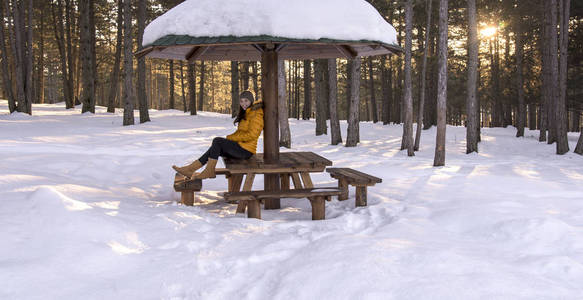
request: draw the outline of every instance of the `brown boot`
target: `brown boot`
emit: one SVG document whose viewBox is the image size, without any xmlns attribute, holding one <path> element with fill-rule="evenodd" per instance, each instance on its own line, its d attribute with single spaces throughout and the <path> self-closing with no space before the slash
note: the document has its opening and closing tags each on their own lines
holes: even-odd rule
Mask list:
<svg viewBox="0 0 583 300">
<path fill-rule="evenodd" d="M 199 160 L 195 160 L 194 162 L 190 164 L 183 167 L 178 167 L 174 165 L 171 167 L 175 170 L 180 174 L 190 178 L 192 177 L 195 171 L 196 171 L 203 166 Z"/>
<path fill-rule="evenodd" d="M 209 158 L 206 167 L 200 174 L 198 173 L 194 174 L 194 179 L 199 179 L 214 178 L 216 177 L 215 170 L 217 162 L 217 160 L 215 159 Z"/>
</svg>

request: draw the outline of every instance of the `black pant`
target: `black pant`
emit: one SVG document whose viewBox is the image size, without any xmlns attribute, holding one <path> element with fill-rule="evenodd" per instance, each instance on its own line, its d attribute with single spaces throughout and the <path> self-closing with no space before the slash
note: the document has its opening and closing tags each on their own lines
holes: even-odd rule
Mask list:
<svg viewBox="0 0 583 300">
<path fill-rule="evenodd" d="M 206 164 L 209 158 L 216 159 L 220 156 L 227 158 L 244 159 L 248 159 L 254 154 L 243 148 L 236 142 L 220 137 L 215 137 L 212 142 L 211 147 L 198 159 L 203 165 Z"/>
</svg>

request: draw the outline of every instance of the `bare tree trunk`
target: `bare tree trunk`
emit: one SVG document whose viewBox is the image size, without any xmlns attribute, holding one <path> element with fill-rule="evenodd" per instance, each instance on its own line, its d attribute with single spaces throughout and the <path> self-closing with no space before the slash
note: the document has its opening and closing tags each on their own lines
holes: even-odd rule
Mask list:
<svg viewBox="0 0 583 300">
<path fill-rule="evenodd" d="M 115 111 L 116 103 L 115 105 L 116 96 L 118 92 L 121 55 L 123 35 L 123 0 L 118 0 L 117 17 L 117 24 L 116 49 L 113 69 L 112 74 L 110 81 L 110 88 L 108 94 L 108 98 L 107 102 L 108 107 L 107 112 L 114 113 Z"/>
<path fill-rule="evenodd" d="M 74 74 L 75 67 L 74 63 L 73 42 L 72 35 L 75 28 L 72 23 L 73 23 L 74 18 L 71 16 L 73 8 L 70 0 L 65 0 L 65 15 L 66 25 L 64 37 L 65 39 L 66 50 L 67 66 L 68 70 L 66 73 L 68 77 L 67 82 L 65 86 L 69 91 L 64 95 L 66 96 L 68 94 L 70 98 L 65 100 L 67 101 L 67 109 L 75 107 L 74 79 Z M 78 75 L 81 72 L 77 72 Z"/>
<path fill-rule="evenodd" d="M 16 93 L 16 98 L 17 110 L 20 112 L 26 112 L 27 103 L 26 102 L 26 59 L 26 45 L 25 16 L 23 3 L 17 0 L 12 6 L 12 19 L 14 24 L 13 33 L 14 37 L 11 42 L 12 48 L 15 58 L 15 71 Z"/>
<path fill-rule="evenodd" d="M 420 95 L 418 111 L 418 116 L 416 130 L 415 142 L 414 147 L 414 151 L 418 151 L 420 146 L 421 130 L 423 127 L 423 121 L 425 101 L 426 87 L 427 56 L 428 54 L 429 38 L 431 30 L 432 0 L 427 0 L 427 6 L 426 13 L 427 17 L 426 22 L 426 30 L 425 34 L 423 55 L 422 64 L 421 78 Z"/>
<path fill-rule="evenodd" d="M 124 96 L 123 94 L 124 102 L 124 112 L 123 125 L 125 126 L 134 124 L 133 80 L 133 70 L 132 35 L 131 20 L 132 22 L 131 13 L 131 0 L 124 0 Z"/>
<path fill-rule="evenodd" d="M 33 92 L 34 88 L 33 77 L 33 64 L 34 60 L 33 49 L 33 0 L 28 0 L 28 26 L 26 36 L 27 40 L 26 45 L 26 66 L 25 85 L 26 105 L 25 112 L 31 115 L 32 113 Z"/>
<path fill-rule="evenodd" d="M 580 155 L 583 155 L 583 129 L 581 130 L 580 131 L 580 137 L 579 137 L 577 145 L 574 151 L 574 153 L 576 153 Z"/>
<path fill-rule="evenodd" d="M 516 137 L 524 137 L 525 119 L 525 108 L 524 95 L 523 66 L 523 57 L 524 53 L 522 25 L 522 19 L 520 16 L 516 25 L 517 29 L 515 34 L 516 42 L 515 46 L 516 50 L 517 85 L 518 107 L 517 126 L 517 130 Z"/>
<path fill-rule="evenodd" d="M 382 113 L 381 119 L 384 125 L 388 124 L 390 120 L 390 99 L 391 91 L 390 93 L 391 88 L 390 83 L 388 80 L 388 72 L 386 65 L 386 56 L 381 56 L 381 76 L 382 98 L 382 110 L 381 115 Z"/>
<path fill-rule="evenodd" d="M 255 97 L 259 98 L 259 94 L 258 75 L 258 63 L 256 62 L 252 62 L 251 65 L 252 71 L 253 73 L 252 76 L 251 75 L 254 86 L 254 91 Z"/>
<path fill-rule="evenodd" d="M 328 59 L 329 93 L 329 106 L 330 116 L 331 138 L 331 145 L 337 145 L 343 142 L 342 140 L 338 115 L 338 109 L 337 105 L 338 101 L 337 92 L 337 66 L 336 59 Z"/>
<path fill-rule="evenodd" d="M 309 60 L 305 60 L 303 61 L 304 71 L 304 102 L 302 119 L 305 120 L 309 120 L 311 116 L 311 61 Z"/>
<path fill-rule="evenodd" d="M 530 103 L 527 105 L 528 109 L 528 126 L 530 130 L 536 130 L 536 104 L 534 103 Z"/>
<path fill-rule="evenodd" d="M 170 59 L 169 66 L 169 108 L 171 109 L 175 109 L 175 93 L 174 88 L 175 90 L 174 79 L 175 79 L 174 72 L 174 61 Z"/>
<path fill-rule="evenodd" d="M 439 34 L 438 57 L 438 75 L 437 110 L 437 128 L 436 145 L 434 161 L 434 166 L 445 166 L 445 143 L 446 135 L 447 83 L 447 47 L 448 25 L 448 0 L 440 0 L 439 15 Z"/>
<path fill-rule="evenodd" d="M 557 64 L 557 53 L 558 49 L 557 40 L 557 27 L 556 16 L 557 4 L 556 0 L 544 0 L 543 35 L 543 88 L 545 97 L 544 98 L 544 111 L 546 119 L 545 121 L 543 118 L 544 128 L 548 130 L 547 144 L 551 144 L 556 141 L 555 106 L 556 97 L 558 96 L 556 86 L 557 83 L 556 78 L 558 65 Z"/>
<path fill-rule="evenodd" d="M 231 113 L 232 117 L 236 117 L 238 113 L 239 103 L 239 93 L 240 95 L 239 86 L 239 77 L 238 62 L 236 61 L 231 61 Z"/>
<path fill-rule="evenodd" d="M 559 0 L 560 46 L 560 52 L 559 69 L 555 71 L 555 75 L 558 70 L 559 84 L 558 89 L 558 96 L 556 104 L 555 128 L 556 136 L 556 153 L 560 155 L 567 153 L 569 151 L 568 136 L 568 121 L 566 107 L 567 79 L 567 75 L 568 68 L 567 63 L 569 31 L 570 0 Z"/>
<path fill-rule="evenodd" d="M 45 62 L 44 57 L 44 41 L 45 21 L 44 21 L 46 6 L 44 0 L 39 8 L 40 12 L 39 25 L 39 40 L 38 44 L 39 50 L 37 69 L 36 81 L 36 85 L 35 90 L 37 91 L 36 95 L 37 103 L 43 104 L 45 96 L 44 89 L 45 82 L 44 71 L 44 66 Z"/>
<path fill-rule="evenodd" d="M 93 113 L 97 102 L 97 91 L 98 81 L 97 66 L 96 43 L 96 35 L 95 12 L 95 1 L 90 1 L 89 10 L 89 17 L 90 39 L 90 49 L 91 57 L 90 55 L 91 68 L 92 76 L 91 74 L 92 82 L 92 98 L 91 107 Z"/>
<path fill-rule="evenodd" d="M 2 81 L 4 86 L 4 90 L 8 100 L 9 113 L 13 113 L 17 108 L 12 83 L 11 74 L 9 71 L 9 61 L 7 48 L 6 43 L 7 38 L 4 33 L 5 32 L 4 21 L 0 22 L 0 50 L 2 53 Z M 0 4 L 0 20 L 4 20 L 5 18 L 4 12 L 5 10 L 4 4 L 9 4 L 7 0 Z M 6 5 L 6 8 L 9 16 L 8 8 L 10 8 Z"/>
<path fill-rule="evenodd" d="M 204 92 L 205 78 L 205 62 L 203 61 L 201 61 L 200 80 L 199 88 L 198 107 L 198 111 L 203 111 Z M 255 97 L 258 97 L 258 95 L 255 95 Z"/>
<path fill-rule="evenodd" d="M 373 71 L 373 62 L 372 57 L 369 57 L 368 64 L 369 62 L 369 83 L 370 95 L 372 110 L 372 117 L 373 123 L 377 123 L 378 121 L 378 111 L 375 94 L 374 80 Z"/>
<path fill-rule="evenodd" d="M 248 62 L 243 62 L 242 70 L 241 71 L 242 89 L 244 91 L 249 90 L 249 69 L 250 63 Z M 258 97 L 258 95 L 254 95 L 257 97 Z"/>
<path fill-rule="evenodd" d="M 189 96 L 189 100 L 190 114 L 193 115 L 197 115 L 196 94 L 196 66 L 194 62 L 190 62 L 188 63 L 187 74 L 188 88 Z"/>
<path fill-rule="evenodd" d="M 327 129 L 325 107 L 326 104 L 325 99 L 327 97 L 324 79 L 324 67 L 325 69 L 327 60 L 319 59 L 314 61 L 314 78 L 315 86 L 316 118 L 316 136 L 327 134 Z"/>
<path fill-rule="evenodd" d="M 145 57 L 141 56 L 138 60 L 138 64 L 137 69 L 138 73 L 137 84 L 137 94 L 139 107 L 140 117 L 140 123 L 150 122 L 148 107 L 148 100 L 146 90 L 146 72 Z M 138 50 L 143 49 L 143 36 L 145 27 L 146 17 L 146 0 L 138 0 L 137 22 L 138 28 L 138 38 L 137 36 Z"/>
<path fill-rule="evenodd" d="M 466 153 L 478 152 L 478 126 L 479 128 L 478 117 L 477 88 L 478 54 L 479 42 L 477 36 L 477 27 L 476 4 L 475 0 L 468 0 L 468 14 L 469 26 L 468 49 L 468 54 L 469 58 L 468 65 L 468 74 L 467 93 L 466 108 L 467 112 L 466 145 Z"/>
<path fill-rule="evenodd" d="M 70 80 L 69 70 L 67 62 L 68 60 L 68 52 L 65 46 L 65 33 L 63 23 L 63 9 L 61 0 L 57 0 L 56 5 L 51 5 L 51 9 L 53 21 L 56 26 L 53 26 L 54 30 L 55 38 L 57 44 L 61 62 L 61 74 L 63 82 L 64 99 L 66 104 L 66 108 L 69 109 L 74 107 L 73 98 L 72 94 L 73 90 L 72 82 Z M 55 11 L 55 8 L 59 10 Z"/>
<path fill-rule="evenodd" d="M 350 83 L 349 81 L 350 89 L 350 94 L 348 122 L 347 137 L 346 143 L 346 147 L 355 147 L 359 140 L 359 115 L 360 89 L 361 65 L 361 61 L 360 56 L 350 61 Z"/>
<path fill-rule="evenodd" d="M 92 39 L 91 34 L 92 30 L 91 29 L 90 18 L 91 10 L 90 6 L 93 5 L 91 0 L 79 0 L 79 15 L 80 37 L 80 54 L 81 66 L 82 86 L 81 103 L 83 104 L 82 109 L 82 113 L 88 112 L 95 113 L 95 91 L 93 73 L 92 55 L 91 50 L 92 48 L 91 43 Z"/>
<path fill-rule="evenodd" d="M 183 62 L 184 61 L 180 60 L 180 73 L 181 87 L 182 97 L 183 107 L 183 111 L 186 113 L 188 111 L 186 98 L 185 89 L 184 79 Z M 237 88 L 238 86 L 238 81 L 237 83 Z"/>
<path fill-rule="evenodd" d="M 412 56 L 411 52 L 412 44 L 412 30 L 413 8 L 413 0 L 407 0 L 406 7 L 406 30 L 405 53 L 405 66 L 404 73 L 405 77 L 404 106 L 404 120 L 401 150 L 407 149 L 408 156 L 414 156 L 413 127 L 413 108 L 412 91 L 411 72 Z"/>
<path fill-rule="evenodd" d="M 278 62 L 278 112 L 279 126 L 280 128 L 279 145 L 287 148 L 291 148 L 291 135 L 289 125 L 288 105 L 286 105 L 286 91 L 285 93 L 286 84 L 285 65 L 283 59 L 279 59 Z"/>
</svg>

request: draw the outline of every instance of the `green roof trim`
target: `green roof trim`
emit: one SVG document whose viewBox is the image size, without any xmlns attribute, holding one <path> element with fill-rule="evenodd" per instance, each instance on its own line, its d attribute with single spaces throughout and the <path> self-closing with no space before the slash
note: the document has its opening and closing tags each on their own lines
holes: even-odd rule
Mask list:
<svg viewBox="0 0 583 300">
<path fill-rule="evenodd" d="M 287 42 L 310 43 L 350 44 L 351 43 L 372 43 L 382 45 L 400 52 L 405 51 L 398 45 L 387 44 L 379 41 L 363 40 L 342 40 L 323 38 L 317 40 L 311 39 L 300 39 L 277 37 L 267 35 L 247 36 L 240 36 L 242 37 L 232 36 L 204 37 L 193 37 L 186 35 L 167 35 L 143 47 L 145 48 L 155 46 L 189 45 L 220 44 L 225 44 L 241 42 L 247 42 L 251 43 L 262 42 L 267 42 L 282 43 Z"/>
</svg>

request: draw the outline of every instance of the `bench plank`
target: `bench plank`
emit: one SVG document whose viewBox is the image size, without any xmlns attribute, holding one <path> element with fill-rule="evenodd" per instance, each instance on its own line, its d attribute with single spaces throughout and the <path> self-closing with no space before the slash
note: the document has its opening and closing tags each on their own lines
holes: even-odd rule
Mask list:
<svg viewBox="0 0 583 300">
<path fill-rule="evenodd" d="M 350 168 L 327 168 L 326 171 L 332 175 L 330 176 L 345 177 L 349 182 L 362 183 L 369 183 L 374 184 L 382 182 L 382 179 Z"/>
<path fill-rule="evenodd" d="M 225 199 L 232 200 L 238 200 L 240 201 L 247 200 L 271 198 L 301 198 L 314 197 L 323 196 L 321 197 L 330 196 L 339 196 L 342 192 L 341 190 L 335 187 L 319 187 L 321 188 L 301 189 L 288 190 L 276 191 L 249 191 L 226 193 L 224 195 Z"/>
</svg>

